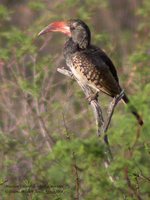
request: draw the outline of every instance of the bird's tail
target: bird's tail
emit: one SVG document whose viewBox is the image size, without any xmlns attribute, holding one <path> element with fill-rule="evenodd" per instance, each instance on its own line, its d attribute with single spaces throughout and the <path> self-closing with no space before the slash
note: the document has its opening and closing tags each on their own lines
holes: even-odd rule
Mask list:
<svg viewBox="0 0 150 200">
<path fill-rule="evenodd" d="M 130 104 L 129 103 L 129 100 L 126 94 L 124 94 L 123 99 L 122 97 L 123 102 L 130 105 L 129 106 L 129 109 L 136 118 L 140 126 L 141 124 L 141 127 L 144 123 L 142 118 L 138 113 L 136 109 L 133 105 Z"/>
</svg>

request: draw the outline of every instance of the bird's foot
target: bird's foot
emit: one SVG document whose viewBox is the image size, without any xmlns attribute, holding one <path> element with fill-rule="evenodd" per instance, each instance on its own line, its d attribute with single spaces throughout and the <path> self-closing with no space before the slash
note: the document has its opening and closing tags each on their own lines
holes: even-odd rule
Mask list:
<svg viewBox="0 0 150 200">
<path fill-rule="evenodd" d="M 91 102 L 91 101 L 95 100 L 98 101 L 98 95 L 99 95 L 97 91 L 96 93 L 94 93 L 90 95 L 87 97 L 86 98 L 89 102 L 90 104 Z"/>
</svg>

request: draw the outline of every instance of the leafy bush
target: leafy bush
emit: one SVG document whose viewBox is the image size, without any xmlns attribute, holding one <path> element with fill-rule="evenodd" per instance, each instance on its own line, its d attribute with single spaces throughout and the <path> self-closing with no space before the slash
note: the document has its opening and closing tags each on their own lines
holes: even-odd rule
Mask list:
<svg viewBox="0 0 150 200">
<path fill-rule="evenodd" d="M 1 168 L 0 183 L 2 198 L 7 199 L 11 198 L 18 199 L 84 199 L 88 200 L 95 199 L 141 199 L 148 200 L 150 195 L 149 189 L 150 179 L 149 169 L 150 135 L 149 127 L 150 119 L 150 102 L 149 98 L 150 86 L 150 73 L 149 62 L 150 58 L 149 31 L 150 22 L 149 0 L 142 0 L 140 5 L 137 0 L 135 5 L 125 0 L 118 4 L 118 1 L 68 1 L 40 1 L 8 1 L 4 0 L 0 7 L 0 90 L 0 150 Z M 77 84 L 56 72 L 57 66 L 65 66 L 61 53 L 60 46 L 63 47 L 64 37 L 60 35 L 49 34 L 43 38 L 38 38 L 37 33 L 50 22 L 61 18 L 81 18 L 89 24 L 93 34 L 92 38 L 93 42 L 105 49 L 115 62 L 122 85 L 127 91 L 133 104 L 137 107 L 144 120 L 143 128 L 138 127 L 134 118 L 129 112 L 127 108 L 120 104 L 115 111 L 108 134 L 114 159 L 106 168 L 107 148 L 102 139 L 97 137 L 92 112 L 81 91 Z M 100 101 L 105 111 L 110 99 L 106 96 L 100 95 Z M 19 186 L 18 193 L 11 190 L 11 186 Z M 131 17 L 123 17 L 127 12 Z"/>
</svg>

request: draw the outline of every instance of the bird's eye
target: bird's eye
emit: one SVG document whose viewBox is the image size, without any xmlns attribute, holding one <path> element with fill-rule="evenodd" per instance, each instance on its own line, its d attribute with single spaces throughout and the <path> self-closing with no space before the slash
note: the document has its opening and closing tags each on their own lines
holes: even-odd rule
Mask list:
<svg viewBox="0 0 150 200">
<path fill-rule="evenodd" d="M 76 29 L 75 28 L 74 26 L 70 26 L 70 30 L 72 31 Z"/>
<path fill-rule="evenodd" d="M 70 28 L 71 30 L 75 30 L 76 29 L 78 24 L 75 22 L 71 24 Z"/>
</svg>

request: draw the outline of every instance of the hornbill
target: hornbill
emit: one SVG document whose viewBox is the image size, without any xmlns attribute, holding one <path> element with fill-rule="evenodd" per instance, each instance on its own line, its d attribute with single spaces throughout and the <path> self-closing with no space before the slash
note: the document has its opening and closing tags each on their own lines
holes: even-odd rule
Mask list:
<svg viewBox="0 0 150 200">
<path fill-rule="evenodd" d="M 69 67 L 73 74 L 81 83 L 89 86 L 97 92 L 101 91 L 106 94 L 114 98 L 121 93 L 122 89 L 119 83 L 117 72 L 113 63 L 104 51 L 98 47 L 91 44 L 91 33 L 88 26 L 81 20 L 77 19 L 73 19 L 66 21 L 57 21 L 50 24 L 46 27 L 38 34 L 39 36 L 45 34 L 49 32 L 61 32 L 68 36 L 68 38 L 64 46 L 63 51 L 67 66 Z M 130 110 L 137 120 L 139 125 L 143 125 L 143 121 L 141 117 L 138 113 L 136 109 L 133 105 L 129 104 Z M 126 94 L 124 92 L 122 99 L 124 103 L 128 104 L 129 100 Z"/>
</svg>

